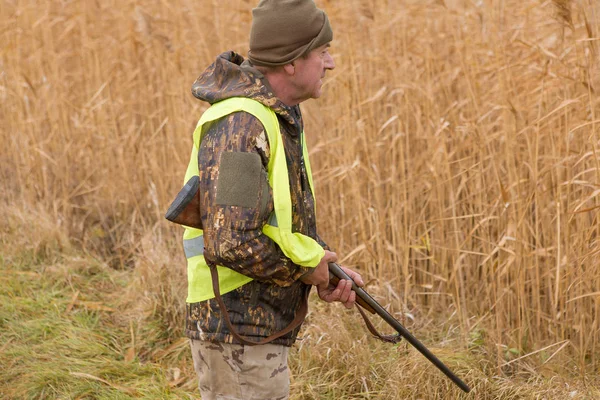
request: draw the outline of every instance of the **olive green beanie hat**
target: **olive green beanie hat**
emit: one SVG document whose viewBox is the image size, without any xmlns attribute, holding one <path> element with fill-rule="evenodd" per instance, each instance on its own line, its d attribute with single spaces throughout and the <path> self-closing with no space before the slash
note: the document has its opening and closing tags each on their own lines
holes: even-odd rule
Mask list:
<svg viewBox="0 0 600 400">
<path fill-rule="evenodd" d="M 333 33 L 327 16 L 323 10 L 317 8 L 313 0 L 261 0 L 257 7 L 252 10 L 253 17 L 250 38 L 250 48 L 248 57 L 254 65 L 265 66 L 276 66 L 285 65 L 319 47 L 333 40 Z"/>
</svg>

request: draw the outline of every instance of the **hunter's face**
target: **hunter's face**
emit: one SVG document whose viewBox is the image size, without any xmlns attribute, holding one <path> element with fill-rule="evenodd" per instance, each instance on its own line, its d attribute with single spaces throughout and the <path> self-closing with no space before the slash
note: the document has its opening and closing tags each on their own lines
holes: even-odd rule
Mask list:
<svg viewBox="0 0 600 400">
<path fill-rule="evenodd" d="M 294 86 L 297 92 L 297 97 L 306 100 L 310 98 L 318 98 L 321 96 L 323 83 L 322 80 L 325 76 L 327 70 L 332 70 L 336 67 L 333 59 L 329 52 L 329 43 L 313 50 L 305 57 L 301 57 L 293 62 L 295 69 L 293 81 Z"/>
</svg>

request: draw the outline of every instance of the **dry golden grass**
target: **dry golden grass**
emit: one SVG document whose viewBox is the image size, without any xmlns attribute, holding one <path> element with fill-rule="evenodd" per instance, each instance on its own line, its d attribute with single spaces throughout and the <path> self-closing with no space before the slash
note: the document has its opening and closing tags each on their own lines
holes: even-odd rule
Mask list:
<svg viewBox="0 0 600 400">
<path fill-rule="evenodd" d="M 544 379 L 554 377 L 586 384 L 600 367 L 600 276 L 599 257 L 600 165 L 598 161 L 600 5 L 592 0 L 538 2 L 531 0 L 434 1 L 324 0 L 317 2 L 327 10 L 336 33 L 332 50 L 338 68 L 328 74 L 323 98 L 303 105 L 319 203 L 319 221 L 322 234 L 348 265 L 355 265 L 372 283 L 369 289 L 413 330 L 429 338 L 428 343 L 444 342 L 438 350 L 452 359 L 452 348 L 467 358 L 454 364 L 469 380 L 480 380 L 480 398 L 527 398 Z M 2 207 L 14 207 L 34 214 L 59 247 L 74 246 L 102 259 L 115 269 L 132 268 L 137 276 L 129 291 L 139 308 L 156 312 L 173 339 L 180 335 L 185 278 L 178 229 L 167 224 L 161 216 L 181 183 L 188 156 L 192 129 L 206 105 L 194 100 L 188 89 L 196 77 L 221 51 L 232 49 L 246 53 L 252 1 L 63 1 L 43 2 L 4 0 L 0 4 L 0 95 Z M 433 372 L 413 372 L 427 364 L 416 355 L 404 359 L 396 374 L 412 373 L 393 383 L 385 348 L 370 344 L 377 358 L 362 350 L 355 358 L 373 363 L 373 368 L 348 373 L 348 377 L 365 376 L 364 383 L 344 381 L 343 349 L 335 346 L 334 328 L 317 315 L 307 331 L 317 351 L 296 353 L 295 362 L 297 398 L 369 398 L 369 384 L 391 391 L 370 398 L 389 398 L 405 384 L 413 394 L 420 382 L 429 389 L 424 398 L 448 398 L 451 388 Z M 4 229 L 4 240 L 35 248 L 37 230 L 25 231 Z M 363 395 L 326 397 L 314 384 L 338 386 Z M 325 381 L 310 383 L 311 368 L 334 363 Z M 528 394 L 502 380 L 519 377 L 528 382 Z M 570 390 L 558 384 L 556 394 L 539 390 L 541 398 L 560 398 Z M 346 347 L 363 334 L 361 330 L 340 337 Z M 320 329 L 328 340 L 316 341 Z"/>
</svg>

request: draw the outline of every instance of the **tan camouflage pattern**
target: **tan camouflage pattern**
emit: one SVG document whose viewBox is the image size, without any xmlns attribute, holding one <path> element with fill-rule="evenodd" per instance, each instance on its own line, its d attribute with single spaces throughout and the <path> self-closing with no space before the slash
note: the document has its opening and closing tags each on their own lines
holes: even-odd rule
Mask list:
<svg viewBox="0 0 600 400">
<path fill-rule="evenodd" d="M 199 150 L 199 167 L 202 219 L 204 228 L 205 258 L 208 263 L 226 266 L 255 280 L 222 296 L 233 324 L 243 336 L 264 338 L 286 327 L 293 319 L 301 301 L 303 292 L 311 288 L 297 280 L 310 269 L 295 264 L 285 256 L 276 243 L 262 233 L 262 228 L 273 211 L 272 191 L 268 185 L 266 169 L 269 161 L 269 146 L 262 124 L 249 113 L 239 112 L 227 116 L 209 126 Z M 314 238 L 325 247 L 317 233 L 314 203 L 302 157 L 301 133 L 303 126 L 299 107 L 288 107 L 274 96 L 262 74 L 232 51 L 223 54 L 197 79 L 192 88 L 195 97 L 212 103 L 234 96 L 250 97 L 270 107 L 277 113 L 284 142 L 290 181 L 293 216 L 293 230 Z M 248 197 L 257 200 L 254 208 L 220 204 L 216 202 L 220 161 L 222 152 L 252 152 L 260 155 L 264 170 L 261 184 Z M 223 322 L 217 302 L 213 300 L 187 305 L 186 335 L 194 339 L 236 343 Z M 299 328 L 272 343 L 292 346 Z"/>
<path fill-rule="evenodd" d="M 289 389 L 289 371 L 287 363 L 288 346 L 268 344 L 259 346 L 247 346 L 235 344 L 217 343 L 195 340 L 190 341 L 194 365 L 198 378 L 198 384 L 203 400 L 283 400 L 288 399 Z"/>
</svg>

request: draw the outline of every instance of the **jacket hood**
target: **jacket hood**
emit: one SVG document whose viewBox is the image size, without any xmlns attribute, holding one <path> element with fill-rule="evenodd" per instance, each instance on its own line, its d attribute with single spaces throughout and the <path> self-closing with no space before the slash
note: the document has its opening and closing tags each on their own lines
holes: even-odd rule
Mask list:
<svg viewBox="0 0 600 400">
<path fill-rule="evenodd" d="M 215 62 L 208 67 L 196 80 L 192 86 L 192 92 L 195 97 L 211 104 L 233 97 L 243 97 L 253 99 L 270 108 L 292 125 L 300 125 L 300 110 L 298 106 L 290 107 L 279 100 L 274 94 L 263 74 L 252 66 L 249 61 L 245 61 L 242 56 L 232 51 L 228 51 L 218 56 Z"/>
</svg>

